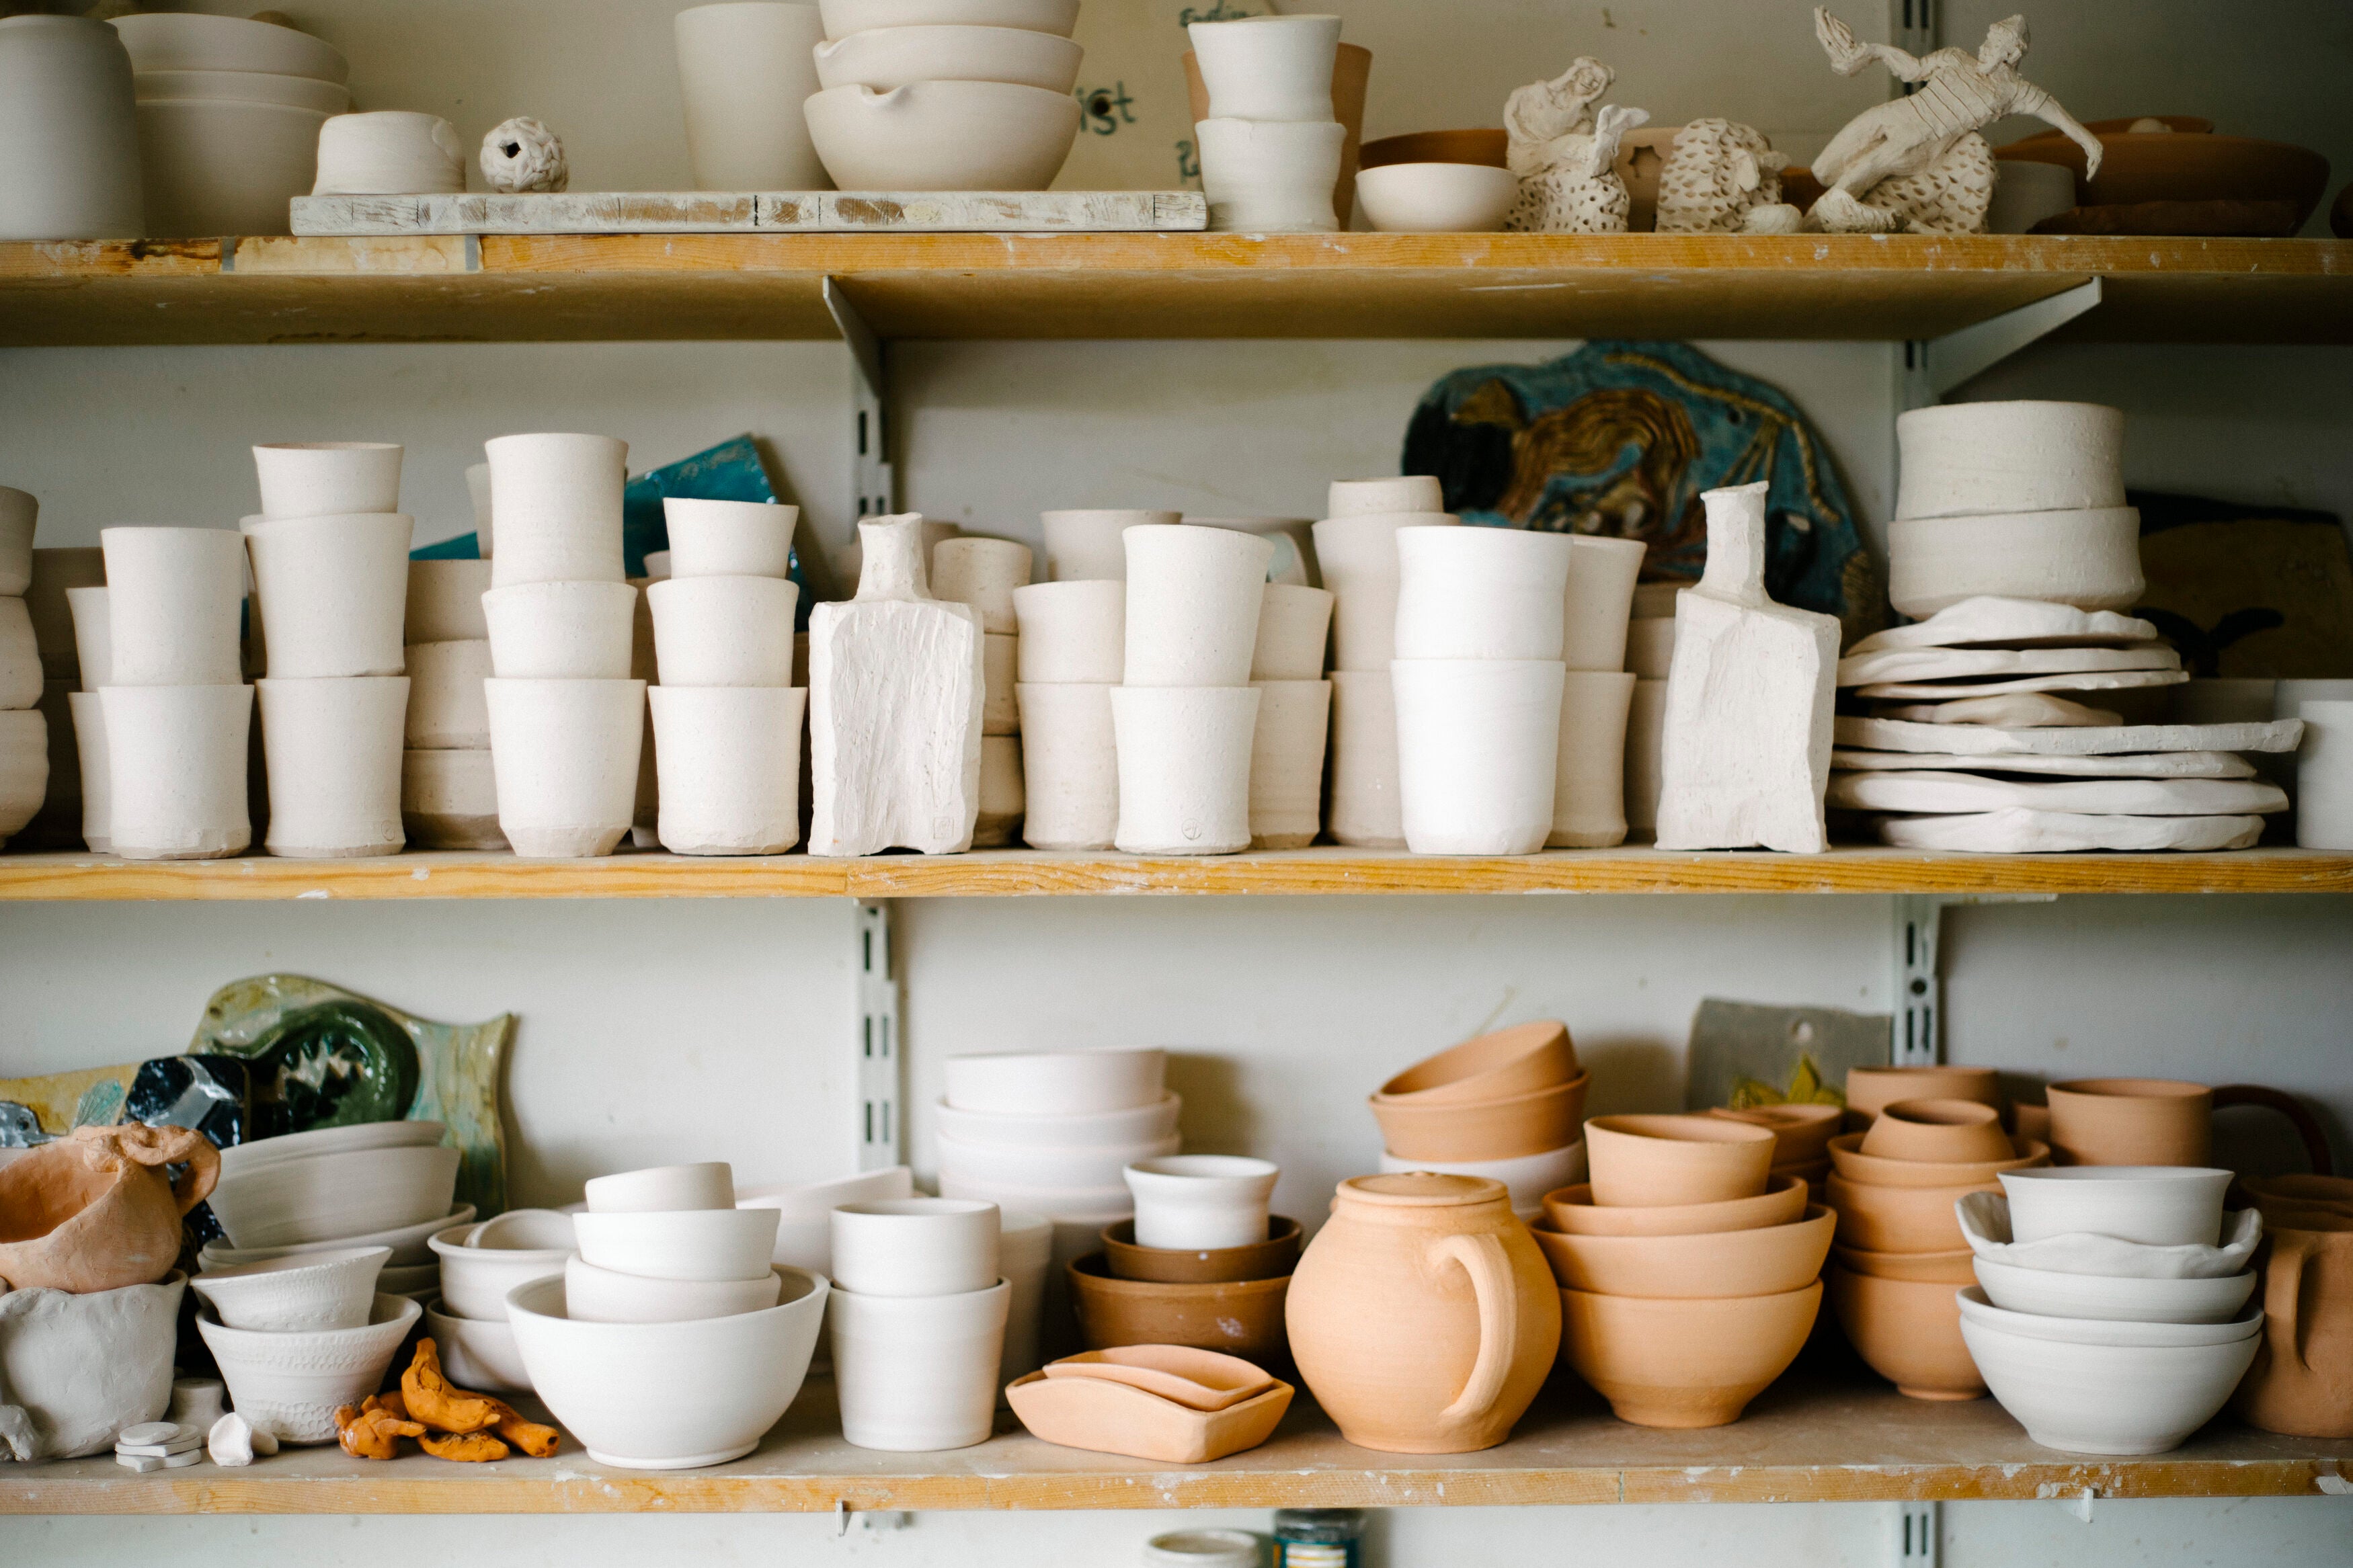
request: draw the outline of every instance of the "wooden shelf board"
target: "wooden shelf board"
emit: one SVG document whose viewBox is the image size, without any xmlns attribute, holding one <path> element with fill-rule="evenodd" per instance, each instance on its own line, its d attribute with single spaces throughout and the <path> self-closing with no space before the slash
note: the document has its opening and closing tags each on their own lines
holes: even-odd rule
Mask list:
<svg viewBox="0 0 2353 1568">
<path fill-rule="evenodd" d="M 1480 858 L 1322 847 L 1222 857 L 1158 858 L 1111 854 L 998 849 L 955 856 L 704 858 L 632 852 L 596 860 L 526 861 L 504 853 L 420 853 L 365 859 L 301 860 L 253 856 L 214 861 L 128 861 L 85 854 L 0 855 L 0 901 L 859 897 L 880 898 L 1124 895 L 1546 894 L 1635 893 L 2059 894 L 2353 892 L 2353 855 L 2281 848 L 2205 854 L 1967 855 L 1869 847 L 1843 847 L 1818 857 L 1745 852 L 1670 852 L 1637 847 Z"/>
<path fill-rule="evenodd" d="M 884 339 L 1656 337 L 1886 340 L 1936 337 L 2101 277 L 2105 302 L 2066 330 L 2074 338 L 2161 342 L 2353 342 L 2353 241 L 2211 238 L 1417 235 L 1250 236 L 1224 234 L 522 236 L 0 243 L 0 345 L 835 338 L 821 286 L 833 276 Z"/>
<path fill-rule="evenodd" d="M 618 1471 L 594 1463 L 571 1443 L 554 1458 L 461 1467 L 414 1454 L 391 1463 L 351 1459 L 333 1447 L 290 1449 L 243 1470 L 209 1466 L 133 1476 L 105 1457 L 0 1472 L 0 1514 L 727 1512 L 1009 1509 L 1026 1510 L 1524 1505 L 2080 1498 L 2319 1496 L 2353 1476 L 2353 1442 L 2280 1437 L 2220 1420 L 2179 1451 L 2146 1458 L 2104 1459 L 2039 1447 L 1992 1400 L 1938 1405 L 1905 1399 L 1888 1387 L 1799 1371 L 1768 1389 L 1738 1424 L 1694 1432 L 1628 1426 L 1574 1381 L 1556 1380 L 1506 1444 L 1478 1454 L 1394 1456 L 1349 1446 L 1303 1397 L 1264 1447 L 1208 1466 L 1173 1467 L 1045 1445 L 1000 1413 L 997 1436 L 982 1446 L 944 1453 L 896 1454 L 854 1448 L 840 1438 L 830 1383 L 815 1379 L 755 1454 L 724 1467 L 681 1472 Z"/>
</svg>

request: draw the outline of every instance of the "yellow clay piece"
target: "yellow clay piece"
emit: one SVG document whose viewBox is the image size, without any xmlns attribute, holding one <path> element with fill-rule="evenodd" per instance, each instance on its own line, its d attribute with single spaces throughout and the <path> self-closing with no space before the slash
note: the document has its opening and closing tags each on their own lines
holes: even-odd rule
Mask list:
<svg viewBox="0 0 2353 1568">
<path fill-rule="evenodd" d="M 510 1450 L 505 1443 L 486 1432 L 458 1435 L 426 1435 L 419 1438 L 420 1446 L 426 1453 L 440 1459 L 461 1462 L 489 1462 L 507 1458 Z"/>
<path fill-rule="evenodd" d="M 499 1403 L 452 1386 L 443 1377 L 435 1342 L 429 1337 L 420 1339 L 411 1363 L 401 1378 L 401 1394 L 409 1417 L 445 1433 L 461 1435 L 485 1431 L 499 1421 Z"/>
<path fill-rule="evenodd" d="M 417 1422 L 401 1419 L 381 1406 L 364 1408 L 344 1405 L 334 1412 L 341 1447 L 354 1458 L 388 1460 L 397 1458 L 399 1439 L 403 1436 L 423 1437 L 426 1429 Z M 372 1396 L 369 1405 L 377 1404 Z"/>
<path fill-rule="evenodd" d="M 556 1428 L 529 1421 L 503 1402 L 486 1394 L 485 1399 L 499 1410 L 499 1418 L 493 1429 L 499 1437 L 532 1458 L 552 1458 L 558 1450 L 562 1436 Z"/>
</svg>

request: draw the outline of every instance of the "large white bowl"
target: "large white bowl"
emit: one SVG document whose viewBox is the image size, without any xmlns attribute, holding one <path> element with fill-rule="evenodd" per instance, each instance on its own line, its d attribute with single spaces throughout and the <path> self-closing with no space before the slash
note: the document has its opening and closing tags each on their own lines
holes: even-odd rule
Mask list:
<svg viewBox="0 0 2353 1568">
<path fill-rule="evenodd" d="M 881 91 L 921 81 L 945 79 L 989 81 L 1025 85 L 1068 95 L 1073 89 L 1083 51 L 1073 40 L 1050 33 L 1010 26 L 913 26 L 871 28 L 818 44 L 813 54 L 822 89 L 862 85 Z"/>
<path fill-rule="evenodd" d="M 1028 1114 L 979 1111 L 958 1107 L 943 1098 L 934 1108 L 941 1137 L 961 1144 L 1039 1150 L 1102 1148 L 1153 1142 L 1176 1133 L 1182 1101 L 1174 1091 L 1166 1091 L 1155 1102 L 1113 1110 L 1071 1114 Z"/>
<path fill-rule="evenodd" d="M 475 1247 L 468 1244 L 478 1226 L 456 1226 L 434 1234 L 427 1243 L 438 1262 L 442 1305 L 448 1314 L 479 1321 L 501 1321 L 507 1291 L 534 1279 L 562 1273 L 568 1259 L 577 1255 L 575 1247 L 532 1248 Z"/>
<path fill-rule="evenodd" d="M 2234 1174 L 2228 1170 L 2167 1166 L 2073 1166 L 1998 1173 L 2007 1198 L 2013 1240 L 2028 1244 L 2071 1233 L 2090 1233 L 2152 1246 L 2216 1246 L 2220 1240 L 2222 1200 Z"/>
<path fill-rule="evenodd" d="M 258 1429 L 267 1429 L 285 1443 L 315 1444 L 335 1441 L 334 1409 L 354 1404 L 378 1390 L 396 1350 L 421 1315 L 421 1304 L 407 1298 L 379 1293 L 375 1297 L 368 1324 L 355 1329 L 294 1333 L 269 1333 L 229 1329 L 201 1310 L 196 1320 L 200 1334 L 218 1363 L 234 1408 Z"/>
<path fill-rule="evenodd" d="M 984 81 L 925 81 L 879 92 L 856 85 L 820 91 L 805 100 L 804 112 L 818 155 L 839 188 L 845 191 L 1039 191 L 1050 185 L 1067 158 L 1080 126 L 1081 108 L 1075 97 L 1034 87 Z"/>
<path fill-rule="evenodd" d="M 1518 193 L 1518 178 L 1508 170 L 1482 164 L 1441 163 L 1391 163 L 1358 172 L 1356 190 L 1374 229 L 1386 232 L 1488 232 L 1499 229 Z"/>
<path fill-rule="evenodd" d="M 1157 1047 L 1116 1048 L 992 1053 L 949 1057 L 944 1061 L 945 1103 L 958 1110 L 1009 1116 L 1080 1116 L 1160 1105 L 1165 1096 L 1166 1051 Z"/>
<path fill-rule="evenodd" d="M 479 1320 L 451 1316 L 428 1306 L 424 1312 L 425 1332 L 435 1340 L 447 1380 L 459 1388 L 494 1393 L 528 1394 L 533 1392 L 509 1324 L 502 1316 L 494 1320 Z"/>
<path fill-rule="evenodd" d="M 1978 1258 L 1972 1259 L 1976 1277 L 1994 1308 L 2052 1318 L 2123 1321 L 2181 1324 L 2221 1324 L 2232 1320 L 2245 1306 L 2258 1279 L 2253 1271 L 2215 1279 L 2180 1279 L 2112 1277 L 2018 1267 Z"/>
<path fill-rule="evenodd" d="M 446 1125 L 434 1121 L 391 1121 L 328 1128 L 264 1139 L 233 1146 L 220 1151 L 220 1173 L 223 1177 L 239 1174 L 286 1160 L 394 1147 L 430 1146 L 441 1143 L 447 1133 Z"/>
<path fill-rule="evenodd" d="M 1068 37 L 1074 28 L 1081 0 L 818 0 L 826 38 L 836 41 L 865 29 L 933 26 L 979 26 L 1031 30 Z"/>
<path fill-rule="evenodd" d="M 721 1464 L 752 1451 L 797 1394 L 817 1342 L 829 1284 L 822 1276 L 780 1268 L 785 1300 L 765 1310 L 689 1322 L 631 1325 L 572 1321 L 565 1314 L 566 1293 L 560 1279 L 534 1281 L 510 1293 L 508 1316 L 532 1386 L 556 1418 L 601 1463 L 627 1468 L 675 1469 Z"/>
<path fill-rule="evenodd" d="M 756 1279 L 771 1268 L 778 1212 L 766 1209 L 724 1209 L 662 1213 L 580 1214 L 574 1216 L 581 1258 L 599 1268 L 651 1279 L 708 1281 Z"/>
<path fill-rule="evenodd" d="M 942 1174 L 1018 1187 L 1067 1189 L 1107 1187 L 1124 1180 L 1123 1172 L 1135 1161 L 1175 1154 L 1182 1148 L 1180 1135 L 1173 1134 L 1142 1142 L 1090 1148 L 1034 1148 L 963 1143 L 943 1136 L 937 1142 L 937 1159 Z"/>
<path fill-rule="evenodd" d="M 207 1201 L 233 1244 L 240 1249 L 310 1244 L 408 1226 L 448 1213 L 462 1155 L 455 1147 L 412 1146 L 361 1150 L 280 1162 L 221 1176 Z"/>
<path fill-rule="evenodd" d="M 1992 1394 L 2038 1444 L 2063 1451 L 2125 1455 L 2156 1453 L 2176 1447 L 2221 1409 L 2252 1363 L 2262 1342 L 2259 1334 L 2225 1344 L 2179 1347 L 2091 1345 L 2026 1337 L 1965 1316 L 1959 1323 L 1963 1340 Z"/>
<path fill-rule="evenodd" d="M 165 69 L 134 75 L 135 100 L 204 100 L 280 104 L 334 115 L 349 111 L 352 102 L 349 88 L 338 83 L 307 77 L 255 71 L 197 70 Z"/>
<path fill-rule="evenodd" d="M 163 100 L 136 103 L 147 228 L 151 237 L 284 235 L 290 232 L 290 199 L 309 194 L 315 181 L 317 139 L 328 113 L 290 105 L 215 100 Z"/>
<path fill-rule="evenodd" d="M 292 1332 L 352 1329 L 365 1324 L 376 1289 L 376 1281 L 391 1254 L 388 1247 L 374 1247 L 289 1256 L 206 1272 L 189 1282 L 226 1328 L 264 1332 Z"/>
<path fill-rule="evenodd" d="M 2173 1321 L 2080 1318 L 2029 1313 L 1994 1306 L 1981 1286 L 1961 1289 L 1957 1297 L 1963 1320 L 1978 1321 L 2010 1334 L 2065 1343 L 2173 1348 L 2227 1343 L 2260 1334 L 2264 1318 L 2261 1306 L 2250 1306 L 2224 1321 Z"/>
<path fill-rule="evenodd" d="M 762 1310 L 778 1304 L 781 1278 L 772 1271 L 750 1280 L 705 1281 L 649 1279 L 596 1267 L 575 1255 L 565 1261 L 564 1271 L 568 1315 L 575 1321 L 615 1323 L 654 1323 L 696 1321 Z"/>
<path fill-rule="evenodd" d="M 471 1205 L 459 1205 L 445 1215 L 422 1223 L 371 1234 L 292 1246 L 239 1249 L 218 1240 L 207 1243 L 198 1254 L 200 1268 L 216 1269 L 289 1256 L 364 1247 L 384 1246 L 392 1251 L 386 1268 L 419 1266 L 435 1262 L 427 1239 L 438 1231 L 471 1223 L 476 1210 Z"/>
<path fill-rule="evenodd" d="M 332 45 L 294 28 L 239 17 L 189 12 L 150 13 L 112 17 L 136 73 L 172 70 L 275 73 L 343 84 L 348 80 L 348 61 Z"/>
</svg>

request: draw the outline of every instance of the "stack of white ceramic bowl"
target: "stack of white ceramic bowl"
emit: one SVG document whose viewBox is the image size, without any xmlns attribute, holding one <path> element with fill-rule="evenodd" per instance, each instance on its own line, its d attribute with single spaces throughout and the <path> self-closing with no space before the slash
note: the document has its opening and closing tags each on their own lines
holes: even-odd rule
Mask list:
<svg viewBox="0 0 2353 1568">
<path fill-rule="evenodd" d="M 348 64 L 341 53 L 319 38 L 273 22 L 191 12 L 148 13 L 113 17 L 132 64 L 148 236 L 162 237 L 290 233 L 290 200 L 312 190 L 321 131 L 330 118 L 349 110 Z"/>
<path fill-rule="evenodd" d="M 426 195 L 463 193 L 466 184 L 465 148 L 452 124 L 438 116 L 413 111 L 385 110 L 333 116 L 320 130 L 313 195 Z"/>
<path fill-rule="evenodd" d="M 402 768 L 401 814 L 408 839 L 418 847 L 443 849 L 505 849 L 509 845 L 499 825 L 485 686 L 493 669 L 482 598 L 491 583 L 489 560 L 416 560 L 409 563 L 403 648 L 410 685 Z"/>
<path fill-rule="evenodd" d="M 1133 1208 L 1122 1173 L 1136 1160 L 1176 1152 L 1181 1145 L 1176 1124 L 1182 1100 L 1165 1086 L 1166 1052 L 1149 1047 L 1020 1052 L 950 1057 L 945 1063 L 946 1093 L 937 1107 L 940 1185 L 944 1195 L 987 1200 L 1009 1208 L 1039 1213 L 1085 1232 L 1129 1216 Z"/>
<path fill-rule="evenodd" d="M 1249 824 L 1252 848 L 1294 848 L 1312 844 L 1323 826 L 1323 790 L 1330 731 L 1333 687 L 1324 669 L 1335 595 L 1327 589 L 1271 582 L 1264 586 L 1250 678 L 1260 697 L 1252 742 L 1249 792 Z"/>
<path fill-rule="evenodd" d="M 802 727 L 808 691 L 792 684 L 798 586 L 788 578 L 797 506 L 675 498 L 665 502 L 670 576 L 646 585 L 660 682 L 649 689 L 659 783 L 659 837 L 664 848 L 683 855 L 778 854 L 799 841 Z"/>
<path fill-rule="evenodd" d="M 595 435 L 539 434 L 501 437 L 486 443 L 499 546 L 491 560 L 491 588 L 481 596 L 494 672 L 485 686 L 501 828 L 518 855 L 559 858 L 597 857 L 611 853 L 635 821 L 647 708 L 644 680 L 631 678 L 638 592 L 624 576 L 622 531 L 627 444 Z"/>
<path fill-rule="evenodd" d="M 1626 641 L 1626 668 L 1636 677 L 1630 698 L 1624 752 L 1623 807 L 1630 833 L 1645 836 L 1654 833 L 1660 787 L 1666 684 L 1672 667 L 1675 637 L 1675 595 L 1681 589 L 1671 582 L 1638 585 L 1633 592 Z"/>
<path fill-rule="evenodd" d="M 1459 518 L 1444 511 L 1440 481 L 1432 476 L 1409 477 L 1332 482 L 1324 518 L 1312 529 L 1322 581 L 1335 595 L 1328 831 L 1343 846 L 1391 848 L 1406 847 L 1398 795 L 1398 750 L 1392 677 L 1400 566 L 1396 536 L 1405 528 L 1458 525 Z"/>
<path fill-rule="evenodd" d="M 929 1451 L 974 1446 L 990 1437 L 1012 1288 L 1000 1272 L 1000 1212 L 993 1202 L 961 1199 L 916 1197 L 840 1205 L 832 1214 L 835 1289 L 828 1314 L 843 1434 L 853 1446 L 886 1450 Z"/>
<path fill-rule="evenodd" d="M 385 1294 L 424 1298 L 438 1291 L 440 1278 L 428 1240 L 436 1233 L 473 1220 L 473 1207 L 452 1201 L 462 1154 L 441 1142 L 447 1128 L 434 1121 L 396 1121 L 363 1123 L 264 1139 L 222 1151 L 220 1180 L 208 1201 L 227 1237 L 206 1245 L 199 1254 L 200 1266 L 207 1270 L 344 1248 L 382 1247 L 391 1250 L 374 1286 Z"/>
<path fill-rule="evenodd" d="M 1347 130 L 1335 116 L 1332 79 L 1342 20 L 1336 16 L 1296 15 L 1192 22 L 1187 28 L 1208 99 L 1208 117 L 1194 126 L 1210 229 L 1258 232 L 1329 232 L 1345 226 L 1347 216 L 1334 209 Z"/>
<path fill-rule="evenodd" d="M 217 1363 L 237 1413 L 255 1430 L 284 1442 L 318 1445 L 336 1439 L 335 1408 L 356 1404 L 380 1388 L 398 1348 L 420 1315 L 418 1301 L 377 1289 L 391 1248 L 376 1245 L 333 1247 L 247 1262 L 207 1266 L 191 1285 L 203 1302 L 195 1319 L 200 1335 Z"/>
<path fill-rule="evenodd" d="M 37 510 L 36 499 L 25 491 L 0 487 L 0 844 L 24 827 L 40 810 L 47 793 L 49 766 L 48 725 L 38 708 L 44 695 L 44 663 L 25 595 L 32 579 L 34 534 Z"/>
<path fill-rule="evenodd" d="M 258 684 L 270 810 L 266 846 L 272 855 L 337 858 L 398 853 L 405 840 L 401 811 L 404 738 L 411 683 L 405 672 L 404 630 L 413 519 L 397 511 L 403 448 L 397 444 L 335 442 L 254 447 L 262 510 L 241 523 L 251 563 L 268 673 Z"/>
<path fill-rule="evenodd" d="M 1250 680 L 1272 543 L 1261 537 L 1227 529 L 1177 523 L 1132 526 L 1123 533 L 1127 560 L 1123 683 L 1110 693 L 1120 779 L 1116 847 L 1133 853 L 1190 855 L 1233 853 L 1250 847 L 1251 762 L 1262 692 Z"/>
<path fill-rule="evenodd" d="M 1553 823 L 1546 845 L 1559 847 L 1604 847 L 1622 844 L 1629 830 L 1624 800 L 1626 737 L 1638 674 L 1627 670 L 1632 600 L 1647 546 L 1636 540 L 1568 533 L 1569 555 L 1564 628 L 1564 678 Z"/>
<path fill-rule="evenodd" d="M 2249 1266 L 2261 1232 L 2260 1215 L 2251 1208 L 2226 1217 L 2221 1206 L 2233 1173 L 2192 1167 L 2076 1166 L 2002 1173 L 2003 1196 L 1973 1194 L 1957 1205 L 1979 1285 L 1959 1292 L 1962 1336 L 1994 1396 L 2042 1446 L 2074 1452 L 2145 1455 L 2177 1447 L 2222 1408 L 2252 1364 L 2262 1343 L 2264 1310 L 2250 1303 L 2258 1278 Z"/>
<path fill-rule="evenodd" d="M 820 89 L 802 106 L 817 154 L 839 188 L 849 191 L 1043 191 L 1058 174 L 1080 129 L 1080 106 L 1072 93 L 1082 51 L 1071 39 L 1080 0 L 819 0 L 826 39 L 813 50 Z"/>
<path fill-rule="evenodd" d="M 427 1310 L 425 1331 L 436 1340 L 448 1377 L 460 1387 L 505 1393 L 532 1392 L 510 1325 L 506 1297 L 513 1288 L 563 1271 L 578 1248 L 573 1215 L 553 1210 L 510 1210 L 484 1223 L 452 1226 L 428 1238 L 438 1267 L 439 1300 Z"/>
<path fill-rule="evenodd" d="M 1014 595 L 1030 584 L 1034 560 L 1029 545 L 1001 539 L 970 536 L 944 540 L 932 548 L 929 564 L 930 590 L 935 599 L 969 605 L 980 620 L 984 636 L 984 715 L 979 808 L 973 842 L 976 847 L 1000 847 L 1017 841 L 1026 807 L 1018 700 L 1018 618 Z"/>
</svg>

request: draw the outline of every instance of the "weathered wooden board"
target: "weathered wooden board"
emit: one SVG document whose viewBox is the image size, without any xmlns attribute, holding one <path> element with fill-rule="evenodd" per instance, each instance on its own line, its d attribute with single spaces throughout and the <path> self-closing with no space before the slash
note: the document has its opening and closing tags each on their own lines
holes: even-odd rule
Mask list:
<svg viewBox="0 0 2353 1568">
<path fill-rule="evenodd" d="M 291 229 L 297 237 L 385 237 L 472 235 L 697 233 L 1187 232 L 1207 227 L 1206 200 L 1198 192 L 898 192 L 459 194 L 455 195 L 297 196 L 291 203 Z"/>
</svg>

